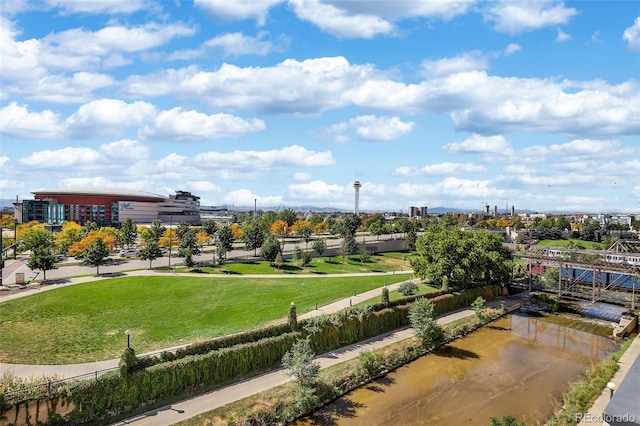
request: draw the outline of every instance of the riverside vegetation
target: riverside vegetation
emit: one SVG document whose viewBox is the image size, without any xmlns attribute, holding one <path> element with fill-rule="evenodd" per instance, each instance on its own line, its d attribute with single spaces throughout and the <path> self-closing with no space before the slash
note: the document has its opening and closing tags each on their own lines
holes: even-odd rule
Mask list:
<svg viewBox="0 0 640 426">
<path fill-rule="evenodd" d="M 409 310 L 416 299 L 426 297 L 433 301 L 435 315 L 468 305 L 479 296 L 491 298 L 501 294 L 501 287 L 496 285 L 476 288 L 457 293 L 432 292 L 425 295 L 418 295 L 383 304 L 379 303 L 368 308 L 352 308 L 332 315 L 313 318 L 299 322 L 294 330 L 289 322 L 265 327 L 255 330 L 192 345 L 173 354 L 165 353 L 154 359 L 141 361 L 129 354 L 122 361 L 125 366 L 120 373 L 101 376 L 96 380 L 76 383 L 57 389 L 35 401 L 31 399 L 3 400 L 3 414 L 12 422 L 31 404 L 42 404 L 47 406 L 49 412 L 48 419 L 31 419 L 52 424 L 103 424 L 161 406 L 186 396 L 207 391 L 279 366 L 283 357 L 299 339 L 309 338 L 315 354 L 328 351 L 375 336 L 409 324 Z"/>
</svg>

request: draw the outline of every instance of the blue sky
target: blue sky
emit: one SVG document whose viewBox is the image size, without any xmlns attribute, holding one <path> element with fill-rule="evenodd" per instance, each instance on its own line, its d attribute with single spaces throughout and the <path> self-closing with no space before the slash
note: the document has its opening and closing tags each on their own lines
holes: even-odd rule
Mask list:
<svg viewBox="0 0 640 426">
<path fill-rule="evenodd" d="M 203 205 L 270 206 L 312 206 L 354 209 L 353 181 L 361 181 L 360 210 L 406 212 L 409 206 L 448 207 L 479 210 L 485 205 L 542 211 L 639 212 L 640 204 L 640 1 L 511 1 L 205 0 L 183 1 L 111 0 L 3 0 L 0 4 L 0 167 L 1 198 L 32 198 L 31 190 L 79 187 L 110 187 L 136 189 L 165 195 L 184 189 L 200 196 Z"/>
</svg>

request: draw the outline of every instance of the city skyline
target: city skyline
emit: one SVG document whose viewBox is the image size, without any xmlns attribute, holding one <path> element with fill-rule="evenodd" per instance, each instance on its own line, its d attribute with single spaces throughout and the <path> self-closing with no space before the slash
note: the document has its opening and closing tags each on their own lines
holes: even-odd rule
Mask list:
<svg viewBox="0 0 640 426">
<path fill-rule="evenodd" d="M 0 199 L 30 198 L 33 190 L 84 187 L 127 188 L 164 195 L 183 189 L 200 196 L 202 205 L 271 206 L 315 206 L 349 211 L 354 207 L 354 181 L 360 181 L 359 206 L 360 211 L 406 211 L 410 205 L 481 211 L 485 205 L 548 212 L 597 212 L 638 213 L 640 207 L 640 12 L 637 2 L 398 1 L 269 0 L 246 2 L 233 0 L 150 1 L 15 0 L 0 3 L 0 138 Z"/>
</svg>

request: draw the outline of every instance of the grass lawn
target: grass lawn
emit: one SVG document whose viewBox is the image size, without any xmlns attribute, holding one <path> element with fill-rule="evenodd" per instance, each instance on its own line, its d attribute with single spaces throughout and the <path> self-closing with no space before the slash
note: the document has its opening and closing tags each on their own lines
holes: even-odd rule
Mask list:
<svg viewBox="0 0 640 426">
<path fill-rule="evenodd" d="M 0 311 L 0 335 L 2 339 L 0 350 L 0 362 L 31 364 L 66 364 L 118 358 L 126 344 L 125 330 L 131 330 L 131 344 L 137 353 L 141 353 L 242 331 L 287 318 L 289 303 L 295 301 L 299 314 L 312 310 L 315 304 L 324 305 L 349 296 L 355 291 L 359 293 L 379 287 L 391 280 L 388 275 L 362 277 L 264 278 L 205 276 L 201 278 L 173 276 L 124 277 L 65 287 L 2 303 Z M 396 274 L 393 279 L 400 281 L 408 279 L 409 274 Z"/>
<path fill-rule="evenodd" d="M 439 290 L 439 288 L 436 288 L 423 283 L 417 283 L 418 290 L 415 294 L 425 293 Z M 381 302 L 381 296 L 377 296 L 377 297 L 370 299 L 364 301 L 357 304 L 356 306 L 363 306 L 375 304 Z M 389 292 L 389 300 L 392 301 L 405 297 L 396 290 L 394 290 Z"/>
<path fill-rule="evenodd" d="M 561 247 L 567 247 L 571 242 L 574 244 L 578 244 L 587 249 L 594 249 L 594 244 L 596 247 L 595 249 L 603 249 L 602 244 L 596 242 L 580 240 L 581 239 L 560 239 L 558 240 L 542 240 L 537 244 L 538 246 Z"/>
<path fill-rule="evenodd" d="M 197 271 L 207 274 L 234 274 L 239 275 L 262 274 L 335 274 L 369 272 L 386 272 L 406 270 L 411 268 L 408 259 L 408 252 L 391 252 L 372 255 L 370 260 L 364 263 L 360 261 L 359 254 L 344 260 L 340 256 L 314 258 L 310 264 L 303 267 L 296 261 L 288 259 L 279 270 L 265 261 L 234 261 L 221 266 L 212 267 L 205 264 L 196 266 Z M 193 272 L 188 267 L 177 268 L 177 272 Z"/>
</svg>

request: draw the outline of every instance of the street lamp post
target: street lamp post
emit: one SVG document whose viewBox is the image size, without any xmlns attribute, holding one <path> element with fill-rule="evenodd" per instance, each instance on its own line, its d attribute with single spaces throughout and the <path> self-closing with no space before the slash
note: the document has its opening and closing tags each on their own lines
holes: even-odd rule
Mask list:
<svg viewBox="0 0 640 426">
<path fill-rule="evenodd" d="M 125 332 L 125 333 L 127 337 L 127 347 L 129 350 L 130 346 L 130 331 L 128 328 Z"/>
<path fill-rule="evenodd" d="M 169 260 L 168 264 L 170 270 L 171 267 L 171 260 L 172 242 L 172 215 L 170 215 L 170 219 L 169 236 Z"/>
<path fill-rule="evenodd" d="M 610 400 L 613 396 L 614 392 L 616 386 L 614 382 L 610 381 L 611 382 L 608 382 L 606 386 L 610 391 Z"/>
</svg>

